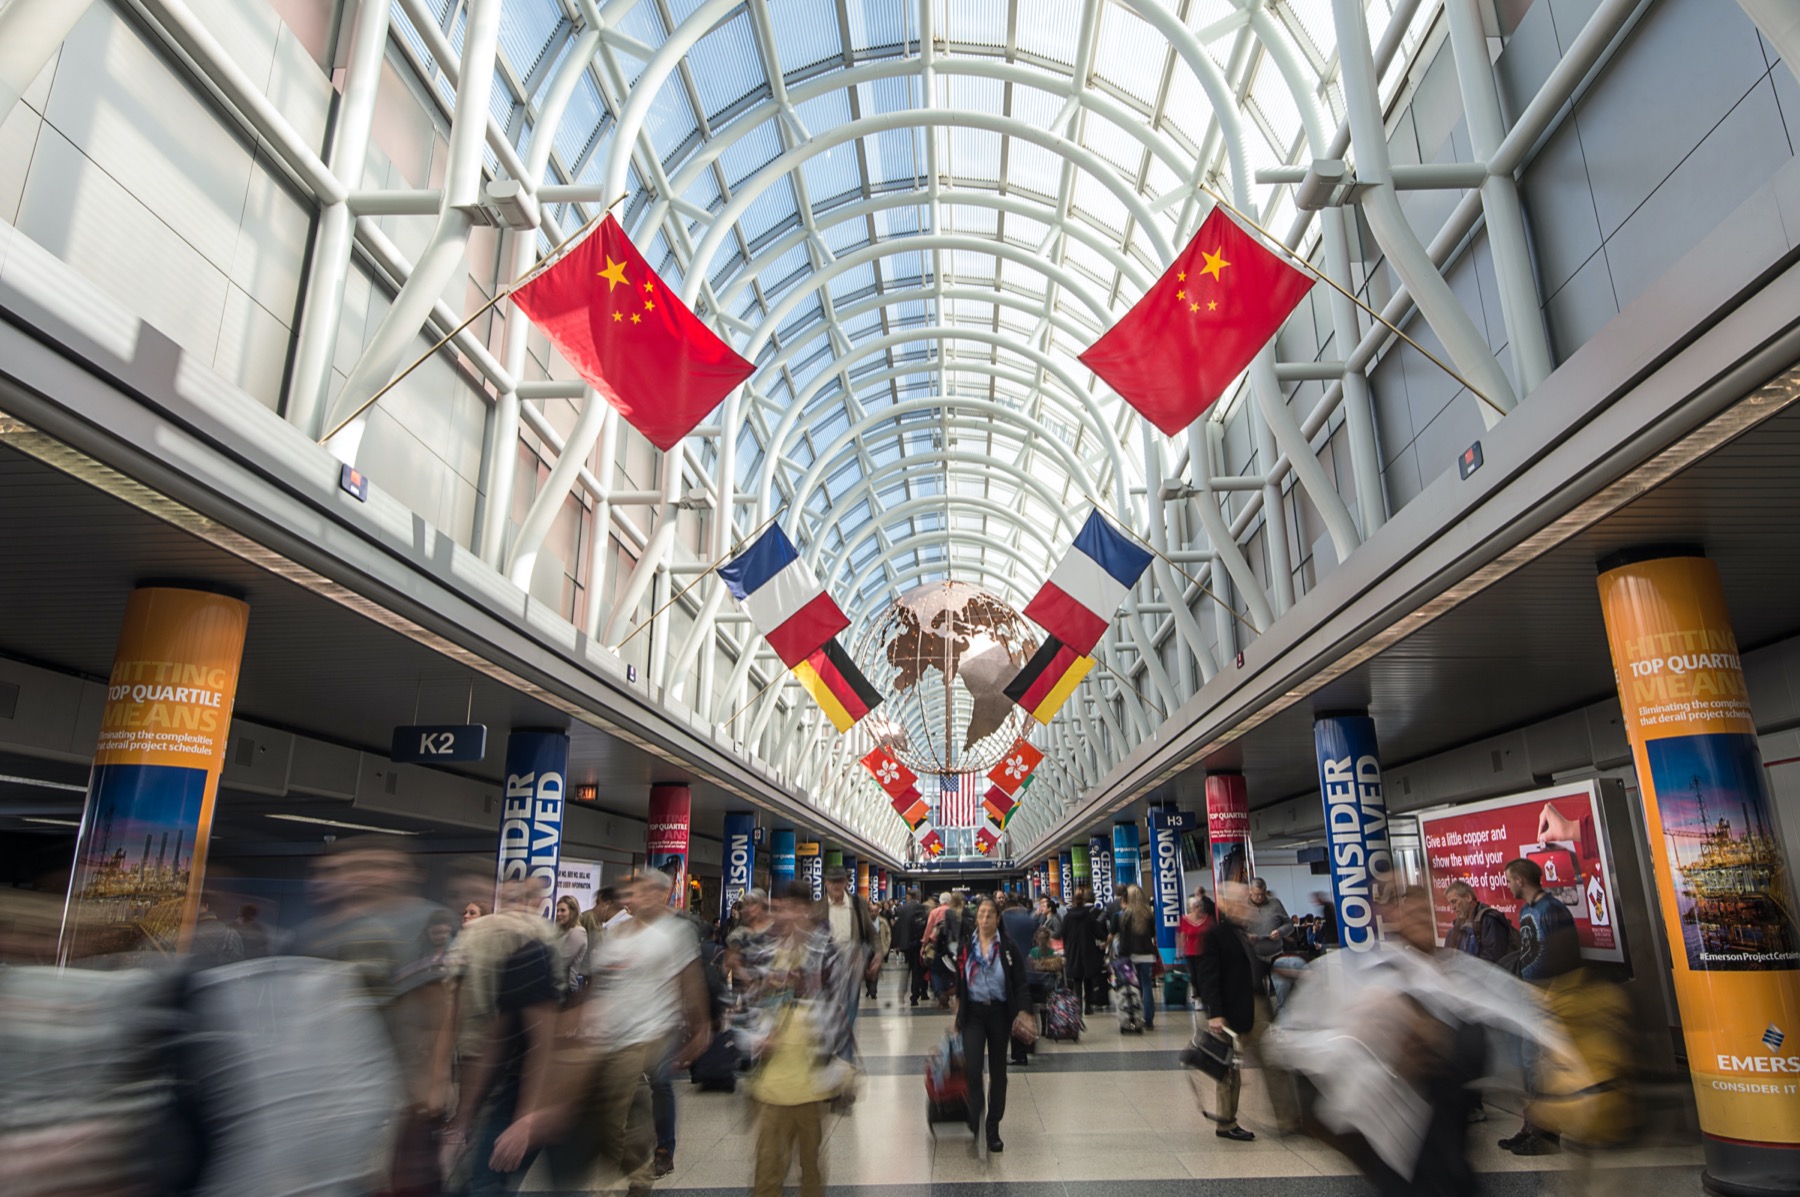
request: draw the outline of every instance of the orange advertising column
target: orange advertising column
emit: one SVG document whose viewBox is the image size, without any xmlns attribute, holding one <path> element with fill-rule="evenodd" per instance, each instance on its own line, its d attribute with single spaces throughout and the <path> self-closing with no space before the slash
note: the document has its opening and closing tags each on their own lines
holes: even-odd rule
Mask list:
<svg viewBox="0 0 1800 1197">
<path fill-rule="evenodd" d="M 59 953 L 63 962 L 122 951 L 170 952 L 185 948 L 198 914 L 214 805 L 227 742 L 247 625 L 248 605 L 231 597 L 184 589 L 147 586 L 129 597 L 109 682 L 76 852 Z"/>
<path fill-rule="evenodd" d="M 1709 1189 L 1727 1193 L 1800 1193 L 1800 953 L 1791 876 L 1776 827 L 1737 647 L 1716 567 L 1696 550 L 1661 548 L 1617 555 L 1600 563 L 1599 591 L 1624 715 L 1642 794 L 1647 834 L 1706 1152 Z"/>
</svg>

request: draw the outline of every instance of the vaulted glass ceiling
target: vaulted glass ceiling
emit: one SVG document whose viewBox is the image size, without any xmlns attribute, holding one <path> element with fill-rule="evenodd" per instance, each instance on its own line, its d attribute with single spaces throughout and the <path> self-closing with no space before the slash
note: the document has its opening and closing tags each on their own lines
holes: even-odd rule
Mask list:
<svg viewBox="0 0 1800 1197">
<path fill-rule="evenodd" d="M 1021 602 L 1037 584 L 1091 498 L 1127 510 L 1146 484 L 1137 423 L 1074 357 L 1131 305 L 1212 206 L 1195 183 L 1228 193 L 1258 169 L 1304 160 L 1303 105 L 1333 128 L 1342 116 L 1330 4 L 1320 0 L 752 0 L 734 5 L 686 0 L 506 0 L 491 115 L 521 151 L 532 142 L 550 80 L 584 28 L 602 28 L 598 50 L 555 127 L 545 184 L 584 186 L 597 202 L 553 205 L 556 224 L 571 231 L 596 214 L 619 119 L 672 34 L 687 50 L 657 88 L 629 157 L 621 222 L 667 280 L 686 280 L 697 309 L 758 366 L 738 427 L 703 439 L 703 466 L 730 470 L 760 515 L 797 504 L 782 520 L 816 556 L 831 588 L 856 618 L 915 583 L 955 575 Z M 453 90 L 417 25 L 432 20 L 461 48 L 463 0 L 402 0 L 398 18 L 419 63 L 447 97 Z M 1389 98 L 1436 3 L 1369 0 L 1370 37 L 1403 37 L 1382 88 Z M 1289 186 L 1254 186 L 1249 198 L 1271 229 L 1286 229 L 1295 213 Z M 1236 104 L 1222 121 L 1211 96 Z"/>
</svg>

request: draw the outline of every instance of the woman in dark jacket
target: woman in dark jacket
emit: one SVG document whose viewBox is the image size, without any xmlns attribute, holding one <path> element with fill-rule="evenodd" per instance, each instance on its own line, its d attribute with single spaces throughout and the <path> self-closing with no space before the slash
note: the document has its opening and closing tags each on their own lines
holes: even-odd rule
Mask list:
<svg viewBox="0 0 1800 1197">
<path fill-rule="evenodd" d="M 1091 891 L 1083 887 L 1075 892 L 1073 903 L 1065 913 L 1063 920 L 1064 954 L 1064 976 L 1071 988 L 1082 993 L 1084 1014 L 1105 1010 L 1108 1004 L 1106 978 L 1105 946 L 1108 930 L 1102 912 L 1091 904 Z"/>
<path fill-rule="evenodd" d="M 971 1130 L 981 1136 L 984 1110 L 983 1057 L 990 1076 L 985 1105 L 986 1148 L 990 1153 L 1004 1150 L 998 1127 L 1005 1113 L 1009 1046 L 1016 1020 L 1030 1010 L 1025 963 L 1017 949 L 1001 931 L 998 910 L 993 901 L 984 899 L 977 908 L 973 934 L 964 942 L 956 966 L 956 1025 L 964 1044 Z"/>
</svg>

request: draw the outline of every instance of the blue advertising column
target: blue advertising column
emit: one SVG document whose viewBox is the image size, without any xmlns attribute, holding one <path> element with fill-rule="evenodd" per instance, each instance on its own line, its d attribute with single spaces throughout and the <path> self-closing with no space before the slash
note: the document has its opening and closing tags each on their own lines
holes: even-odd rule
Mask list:
<svg viewBox="0 0 1800 1197">
<path fill-rule="evenodd" d="M 1393 873 L 1386 808 L 1374 721 L 1366 715 L 1327 715 L 1316 718 L 1314 732 L 1340 941 L 1345 949 L 1358 952 L 1370 951 L 1387 936 L 1377 912 L 1377 903 L 1386 900 Z"/>
<path fill-rule="evenodd" d="M 1072 854 L 1070 850 L 1066 849 L 1059 854 L 1059 883 L 1058 896 L 1059 902 L 1066 905 L 1072 899 L 1075 889 Z"/>
<path fill-rule="evenodd" d="M 547 919 L 553 914 L 560 857 L 569 742 L 567 734 L 551 731 L 515 731 L 509 736 L 505 762 L 505 781 L 496 878 L 497 884 L 534 879 L 540 882 L 539 911 Z"/>
<path fill-rule="evenodd" d="M 1159 951 L 1165 963 L 1173 963 L 1178 957 L 1178 929 L 1184 906 L 1184 882 L 1182 856 L 1182 837 L 1199 825 L 1196 813 L 1169 809 L 1151 809 L 1150 816 L 1152 882 L 1149 888 L 1155 919 Z"/>
<path fill-rule="evenodd" d="M 1115 823 L 1113 830 L 1113 869 L 1115 894 L 1122 896 L 1126 887 L 1139 884 L 1140 831 L 1136 821 L 1121 821 Z"/>
<path fill-rule="evenodd" d="M 823 879 L 824 857 L 821 843 L 813 840 L 796 843 L 798 878 L 807 884 L 814 902 L 823 897 Z"/>
<path fill-rule="evenodd" d="M 796 869 L 796 833 L 792 830 L 775 830 L 770 833 L 771 875 L 771 893 L 777 893 L 794 881 Z"/>
<path fill-rule="evenodd" d="M 723 831 L 724 846 L 723 851 L 724 863 L 721 893 L 721 916 L 729 917 L 746 892 L 752 887 L 755 868 L 755 816 L 753 812 L 732 812 L 725 815 Z"/>
<path fill-rule="evenodd" d="M 841 866 L 845 869 L 849 883 L 850 892 L 857 893 L 858 867 L 858 859 L 853 853 L 843 852 L 841 858 Z"/>
<path fill-rule="evenodd" d="M 1110 903 L 1114 897 L 1113 860 L 1113 848 L 1110 840 L 1106 836 L 1094 835 L 1089 839 L 1089 855 L 1092 887 L 1094 892 L 1094 904 L 1103 907 Z"/>
</svg>

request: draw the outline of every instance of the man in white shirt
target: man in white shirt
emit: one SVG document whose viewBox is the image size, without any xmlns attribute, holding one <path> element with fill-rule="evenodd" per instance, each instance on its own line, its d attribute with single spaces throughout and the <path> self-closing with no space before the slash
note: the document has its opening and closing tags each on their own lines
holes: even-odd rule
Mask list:
<svg viewBox="0 0 1800 1197">
<path fill-rule="evenodd" d="M 666 1119 L 652 1120 L 649 1078 L 665 1079 L 669 1069 L 685 1068 L 703 1052 L 710 1038 L 711 1026 L 697 939 L 689 921 L 673 916 L 668 905 L 672 881 L 666 874 L 653 871 L 635 877 L 620 891 L 630 918 L 612 925 L 591 957 L 593 972 L 589 999 L 583 1008 L 583 1036 L 595 1047 L 594 1074 L 586 1087 L 588 1110 L 575 1122 L 576 1139 L 590 1129 L 596 1141 L 586 1144 L 588 1157 L 603 1154 L 618 1164 L 633 1195 L 648 1194 L 652 1179 L 673 1169 L 674 1120 L 671 1096 Z M 658 1144 L 654 1121 L 664 1121 L 664 1143 Z"/>
<path fill-rule="evenodd" d="M 825 872 L 824 895 L 815 910 L 815 916 L 828 930 L 843 959 L 849 964 L 838 978 L 850 1033 L 845 1039 L 840 1053 L 845 1060 L 855 1062 L 855 1023 L 864 982 L 879 972 L 882 963 L 875 955 L 876 935 L 872 910 L 867 900 L 851 891 L 848 871 L 841 867 L 835 867 Z"/>
</svg>

